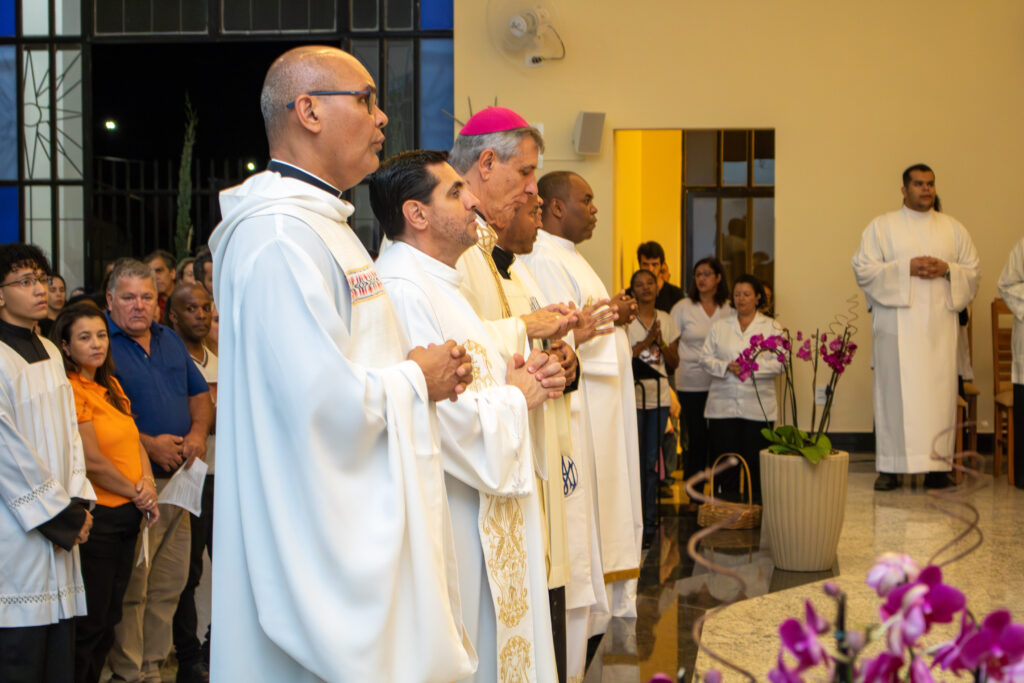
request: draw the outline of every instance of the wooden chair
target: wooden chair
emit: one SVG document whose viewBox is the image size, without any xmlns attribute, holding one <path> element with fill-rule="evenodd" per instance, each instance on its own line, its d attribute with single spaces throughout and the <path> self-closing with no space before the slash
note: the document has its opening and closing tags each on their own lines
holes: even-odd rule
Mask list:
<svg viewBox="0 0 1024 683">
<path fill-rule="evenodd" d="M 962 443 L 958 451 L 964 448 L 977 453 L 978 443 L 978 415 L 977 408 L 980 391 L 973 381 L 967 380 L 964 384 L 964 389 L 966 409 L 962 419 L 967 425 L 964 429 L 967 443 Z M 973 370 L 973 323 L 974 315 L 972 305 L 969 309 L 969 314 L 967 326 L 968 352 Z"/>
<path fill-rule="evenodd" d="M 998 477 L 1002 472 L 1002 458 L 1006 454 L 1008 479 L 1012 486 L 1014 482 L 1014 444 L 1013 421 L 1012 360 L 1011 338 L 1013 317 L 1009 308 L 1001 298 L 995 298 L 991 305 L 992 349 L 993 356 L 994 446 L 993 476 Z"/>
</svg>

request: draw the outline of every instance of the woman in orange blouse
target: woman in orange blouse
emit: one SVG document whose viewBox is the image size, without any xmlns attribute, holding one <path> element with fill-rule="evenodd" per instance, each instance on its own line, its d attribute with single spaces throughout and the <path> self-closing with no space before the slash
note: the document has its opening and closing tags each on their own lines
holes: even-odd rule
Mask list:
<svg viewBox="0 0 1024 683">
<path fill-rule="evenodd" d="M 122 601 L 132 569 L 136 544 L 143 515 L 153 524 L 158 518 L 157 494 L 148 457 L 142 446 L 130 409 L 130 404 L 114 375 L 113 361 L 109 352 L 109 333 L 106 317 L 91 303 L 79 303 L 63 309 L 54 323 L 50 337 L 62 351 L 66 371 L 74 392 L 79 429 L 85 454 L 87 474 L 97 494 L 93 531 L 89 542 L 81 546 L 81 559 L 88 614 L 76 619 L 75 671 L 77 681 L 98 681 L 107 655 L 112 645 L 114 628 L 121 618 Z"/>
</svg>

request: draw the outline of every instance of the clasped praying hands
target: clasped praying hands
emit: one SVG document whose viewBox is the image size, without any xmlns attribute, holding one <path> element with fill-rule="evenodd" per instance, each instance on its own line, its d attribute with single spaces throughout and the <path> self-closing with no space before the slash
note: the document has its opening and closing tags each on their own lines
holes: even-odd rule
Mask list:
<svg viewBox="0 0 1024 683">
<path fill-rule="evenodd" d="M 927 256 L 920 256 L 910 259 L 910 275 L 914 277 L 919 277 L 923 279 L 931 279 L 943 277 L 949 272 L 949 265 L 943 260 L 938 258 Z"/>
<path fill-rule="evenodd" d="M 409 351 L 408 358 L 419 365 L 426 381 L 429 399 L 433 401 L 449 400 L 456 401 L 458 394 L 461 394 L 472 380 L 472 359 L 463 346 L 455 344 L 451 339 L 442 344 L 429 344 L 427 348 L 418 346 Z"/>
</svg>

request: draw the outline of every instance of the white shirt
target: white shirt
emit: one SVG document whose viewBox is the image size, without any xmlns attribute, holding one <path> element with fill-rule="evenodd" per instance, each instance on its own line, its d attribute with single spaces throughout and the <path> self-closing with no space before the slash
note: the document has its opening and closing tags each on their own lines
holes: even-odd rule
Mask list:
<svg viewBox="0 0 1024 683">
<path fill-rule="evenodd" d="M 636 386 L 635 391 L 637 409 L 653 409 L 670 407 L 672 390 L 668 378 L 662 349 L 655 343 L 643 351 L 637 358 L 651 367 L 664 377 L 657 379 L 640 379 L 641 386 Z M 656 318 L 661 324 L 661 338 L 667 343 L 677 338 L 679 333 L 671 317 L 665 311 L 655 309 Z M 649 328 L 644 326 L 638 315 L 627 327 L 627 336 L 631 348 L 646 338 Z"/>
<path fill-rule="evenodd" d="M 676 390 L 686 392 L 706 392 L 710 386 L 712 378 L 700 363 L 701 350 L 712 325 L 722 318 L 736 315 L 728 301 L 721 306 L 717 306 L 713 314 L 709 316 L 701 304 L 693 302 L 688 296 L 674 305 L 670 314 L 680 334 L 678 345 L 679 365 L 675 372 Z"/>
<path fill-rule="evenodd" d="M 763 352 L 756 360 L 759 368 L 752 377 L 741 383 L 738 377 L 728 370 L 728 365 L 739 357 L 740 353 L 749 347 L 751 337 L 759 334 L 765 337 L 782 332 L 776 321 L 760 313 L 756 313 L 746 330 L 741 330 L 738 318 L 734 316 L 720 319 L 712 325 L 701 352 L 701 364 L 712 378 L 705 410 L 705 418 L 738 418 L 759 421 L 766 419 L 773 421 L 777 418 L 776 396 L 773 377 L 783 372 L 784 368 L 770 352 Z"/>
</svg>

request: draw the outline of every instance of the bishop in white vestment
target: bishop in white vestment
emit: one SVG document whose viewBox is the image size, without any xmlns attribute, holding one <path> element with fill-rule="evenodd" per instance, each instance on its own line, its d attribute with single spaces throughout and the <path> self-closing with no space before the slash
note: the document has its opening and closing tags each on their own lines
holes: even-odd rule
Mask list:
<svg viewBox="0 0 1024 683">
<path fill-rule="evenodd" d="M 950 216 L 934 211 L 934 176 L 933 172 L 907 169 L 912 179 L 904 187 L 905 203 L 901 209 L 879 216 L 868 225 L 852 262 L 858 285 L 863 289 L 872 318 L 876 449 L 876 469 L 883 474 L 949 471 L 947 462 L 930 457 L 935 437 L 955 424 L 957 387 L 957 314 L 975 298 L 980 264 L 975 247 L 965 227 Z M 954 433 L 951 429 L 936 443 L 937 454 L 948 456 L 953 452 Z"/>
</svg>

